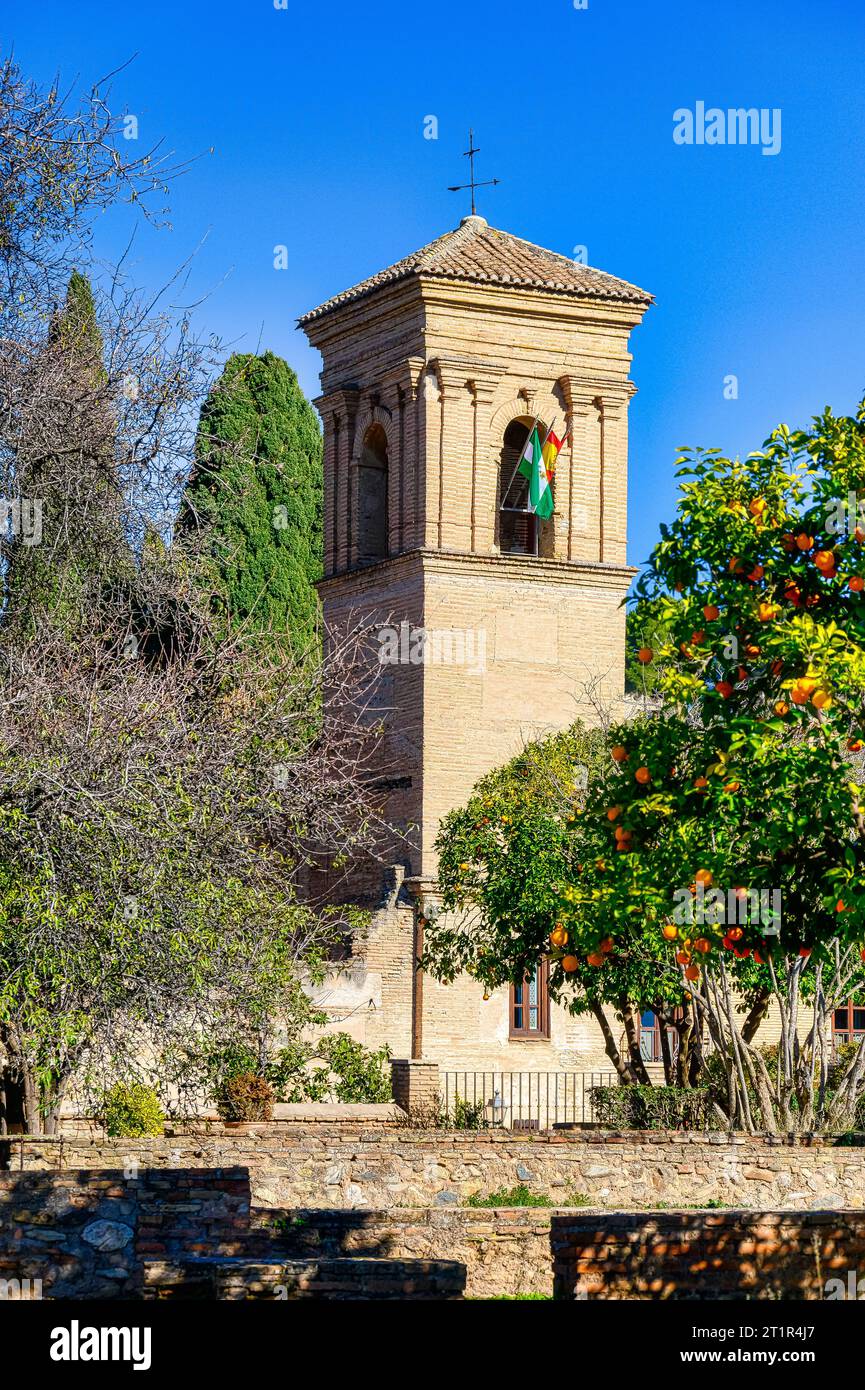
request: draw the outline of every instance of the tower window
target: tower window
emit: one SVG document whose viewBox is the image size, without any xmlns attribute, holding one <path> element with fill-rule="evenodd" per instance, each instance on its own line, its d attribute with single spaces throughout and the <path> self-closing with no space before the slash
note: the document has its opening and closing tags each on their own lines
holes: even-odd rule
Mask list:
<svg viewBox="0 0 865 1390">
<path fill-rule="evenodd" d="M 549 553 L 552 532 L 551 523 L 540 519 L 531 512 L 529 504 L 529 480 L 517 469 L 534 422 L 529 419 L 518 419 L 511 422 L 505 431 L 501 453 L 499 472 L 498 544 L 501 552 L 536 556 Z M 538 421 L 538 432 L 542 443 L 547 432 L 546 427 Z"/>
<path fill-rule="evenodd" d="M 521 984 L 511 986 L 510 997 L 510 1037 L 549 1037 L 549 1001 L 547 960 L 542 959 L 531 974 L 526 976 Z"/>
<path fill-rule="evenodd" d="M 359 564 L 371 563 L 388 557 L 388 454 L 387 439 L 383 427 L 377 423 L 370 426 L 364 437 L 358 471 L 358 526 L 357 537 L 358 559 Z"/>
</svg>

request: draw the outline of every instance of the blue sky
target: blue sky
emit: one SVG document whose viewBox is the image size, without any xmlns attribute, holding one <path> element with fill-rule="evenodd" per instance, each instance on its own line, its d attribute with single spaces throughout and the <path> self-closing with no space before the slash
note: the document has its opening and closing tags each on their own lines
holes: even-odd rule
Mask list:
<svg viewBox="0 0 865 1390">
<path fill-rule="evenodd" d="M 571 0 L 479 0 L 415 5 L 312 0 L 212 0 L 206 5 L 151 0 L 142 6 L 84 0 L 4 0 L 0 36 L 32 76 L 91 80 L 137 54 L 115 83 L 115 102 L 139 116 L 141 144 L 161 139 L 181 157 L 202 155 L 172 191 L 172 230 L 140 230 L 134 250 L 137 279 L 153 288 L 201 244 L 191 275 L 195 294 L 209 291 L 199 322 L 242 351 L 270 347 L 291 361 L 309 395 L 317 392 L 318 359 L 293 324 L 301 312 L 456 225 L 468 205 L 446 185 L 464 181 L 467 127 L 475 127 L 479 177 L 499 176 L 501 186 L 481 192 L 479 209 L 493 224 L 567 254 L 585 244 L 590 263 L 652 290 L 658 301 L 631 339 L 638 395 L 631 406 L 630 560 L 644 561 L 674 501 L 673 461 L 678 443 L 701 443 L 740 453 L 759 444 L 776 421 L 803 422 L 827 403 L 848 412 L 865 389 L 865 9 L 862 0 L 661 0 L 591 0 L 579 11 Z M 781 108 L 783 141 L 775 157 L 754 146 L 676 145 L 672 113 L 700 101 L 711 107 Z M 99 229 L 100 250 L 110 258 L 126 239 L 129 219 L 110 216 Z M 273 247 L 288 247 L 288 269 L 273 270 Z M 724 377 L 738 377 L 738 400 L 724 399 Z M 424 139 L 424 118 L 438 119 L 438 140 Z"/>
</svg>

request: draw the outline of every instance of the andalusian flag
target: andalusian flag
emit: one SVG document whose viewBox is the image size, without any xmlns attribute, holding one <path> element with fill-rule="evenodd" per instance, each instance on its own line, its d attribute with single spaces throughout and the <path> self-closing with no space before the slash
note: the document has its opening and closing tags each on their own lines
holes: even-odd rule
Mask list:
<svg viewBox="0 0 865 1390">
<path fill-rule="evenodd" d="M 546 519 L 552 515 L 554 507 L 552 489 L 543 452 L 536 425 L 528 437 L 524 451 L 517 469 L 529 481 L 529 510 L 540 517 Z"/>
</svg>

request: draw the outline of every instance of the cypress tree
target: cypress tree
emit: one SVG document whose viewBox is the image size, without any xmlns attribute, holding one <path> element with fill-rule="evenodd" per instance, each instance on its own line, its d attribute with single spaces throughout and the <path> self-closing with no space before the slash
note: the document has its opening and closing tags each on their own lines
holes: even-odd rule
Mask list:
<svg viewBox="0 0 865 1390">
<path fill-rule="evenodd" d="M 201 531 L 216 612 L 249 629 L 286 637 L 297 653 L 306 650 L 315 639 L 319 603 L 314 585 L 321 575 L 322 517 L 322 442 L 317 416 L 301 391 L 295 372 L 275 353 L 232 355 L 201 409 L 197 436 L 195 470 L 185 491 L 176 529 L 181 540 Z"/>
</svg>

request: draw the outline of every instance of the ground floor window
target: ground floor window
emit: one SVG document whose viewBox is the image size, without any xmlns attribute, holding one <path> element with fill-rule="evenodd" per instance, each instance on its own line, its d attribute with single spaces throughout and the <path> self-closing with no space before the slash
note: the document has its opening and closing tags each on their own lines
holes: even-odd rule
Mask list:
<svg viewBox="0 0 865 1390">
<path fill-rule="evenodd" d="M 510 998 L 510 1037 L 549 1037 L 549 1003 L 547 962 L 542 958 L 532 974 L 527 976 L 520 985 L 511 985 Z"/>
<path fill-rule="evenodd" d="M 845 1005 L 836 1009 L 833 1014 L 833 1040 L 836 1045 L 840 1046 L 846 1043 L 857 1041 L 865 1035 L 865 1006 L 850 999 Z"/>
</svg>

